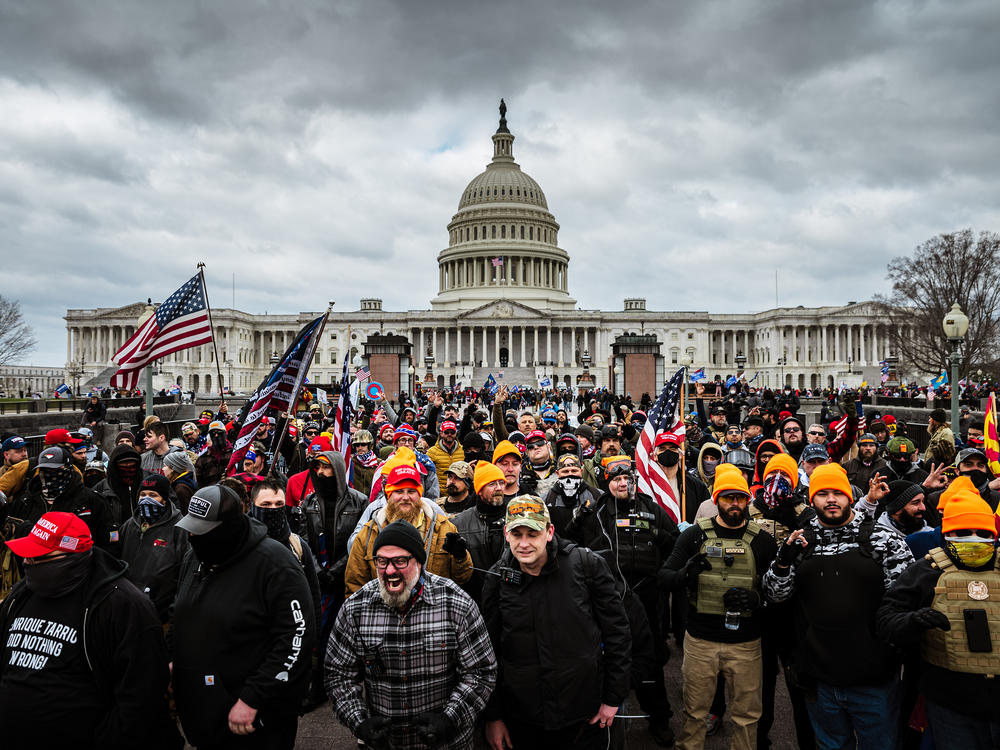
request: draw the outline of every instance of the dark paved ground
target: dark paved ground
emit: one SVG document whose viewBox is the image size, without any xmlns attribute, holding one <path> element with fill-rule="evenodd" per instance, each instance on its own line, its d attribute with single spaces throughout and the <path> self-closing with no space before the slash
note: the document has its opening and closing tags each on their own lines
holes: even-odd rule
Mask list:
<svg viewBox="0 0 1000 750">
<path fill-rule="evenodd" d="M 331 707 L 327 704 L 300 719 L 297 747 L 302 750 L 345 750 L 356 747 L 356 741 L 334 716 Z M 776 701 L 776 719 L 771 734 L 772 747 L 776 750 L 793 750 L 796 746 L 790 708 L 783 682 L 779 677 Z M 680 674 L 681 656 L 676 648 L 674 653 L 665 670 L 670 701 L 675 713 L 671 724 L 675 732 L 679 731 L 681 720 L 681 687 Z M 646 720 L 627 720 L 626 745 L 627 750 L 653 750 L 658 747 L 650 738 L 646 730 Z M 725 725 L 716 735 L 707 738 L 705 748 L 712 750 L 723 750 L 729 746 L 729 734 Z M 641 714 L 633 694 L 625 706 L 625 714 Z"/>
</svg>

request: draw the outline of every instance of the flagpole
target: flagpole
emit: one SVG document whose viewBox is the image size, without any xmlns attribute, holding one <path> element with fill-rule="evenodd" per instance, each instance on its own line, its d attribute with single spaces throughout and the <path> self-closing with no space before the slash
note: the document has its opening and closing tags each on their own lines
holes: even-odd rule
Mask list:
<svg viewBox="0 0 1000 750">
<path fill-rule="evenodd" d="M 326 324 L 335 302 L 331 300 L 319 330 L 311 341 L 313 345 L 309 348 L 308 357 L 304 359 L 304 366 L 300 372 L 297 385 L 291 396 L 289 410 L 286 414 L 284 422 L 276 445 L 268 472 L 268 476 L 272 476 L 282 446 L 288 431 L 288 427 L 298 401 L 298 397 L 305 380 L 306 373 L 313 362 L 316 342 L 320 341 Z M 348 342 L 351 340 L 348 335 Z"/>
<path fill-rule="evenodd" d="M 220 394 L 222 404 L 225 404 L 225 400 L 221 368 L 221 363 L 219 358 L 215 336 L 215 329 L 210 306 L 204 274 L 204 270 L 205 264 L 200 261 L 197 265 L 201 281 L 203 294 L 205 299 L 210 325 L 212 329 L 212 339 L 215 362 L 217 366 L 217 371 Z"/>
<path fill-rule="evenodd" d="M 679 521 L 685 521 L 686 495 L 686 438 L 683 442 L 684 447 L 680 452 L 680 472 L 678 478 L 678 482 L 681 497 L 679 511 Z M 679 413 L 681 424 L 685 426 L 685 412 L 687 393 L 687 383 L 689 375 L 687 364 L 683 365 L 684 375 L 681 386 L 681 396 Z"/>
</svg>

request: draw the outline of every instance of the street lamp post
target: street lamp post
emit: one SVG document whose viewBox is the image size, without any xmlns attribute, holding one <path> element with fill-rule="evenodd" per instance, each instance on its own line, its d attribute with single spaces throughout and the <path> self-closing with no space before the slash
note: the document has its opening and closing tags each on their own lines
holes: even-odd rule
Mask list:
<svg viewBox="0 0 1000 750">
<path fill-rule="evenodd" d="M 745 355 L 740 350 L 735 358 L 735 362 L 737 367 L 737 380 L 741 377 L 744 372 L 747 359 Z"/>
<path fill-rule="evenodd" d="M 414 379 L 415 369 L 412 364 L 407 367 L 408 381 L 408 386 L 409 394 L 412 399 L 413 396 L 414 386 L 413 377 Z"/>
<path fill-rule="evenodd" d="M 946 337 L 953 347 L 949 357 L 951 366 L 951 419 L 952 429 L 957 430 L 959 417 L 959 400 L 958 377 L 961 360 L 960 348 L 969 327 L 969 320 L 956 301 L 943 320 L 943 327 Z"/>
<path fill-rule="evenodd" d="M 616 394 L 620 394 L 618 387 L 618 377 L 622 371 L 621 366 L 615 365 L 613 369 L 614 380 L 613 389 Z"/>
</svg>

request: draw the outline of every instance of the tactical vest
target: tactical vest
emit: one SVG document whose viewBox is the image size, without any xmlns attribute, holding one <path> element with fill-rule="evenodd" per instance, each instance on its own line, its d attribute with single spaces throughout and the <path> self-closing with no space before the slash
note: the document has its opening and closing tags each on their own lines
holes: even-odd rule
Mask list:
<svg viewBox="0 0 1000 750">
<path fill-rule="evenodd" d="M 739 587 L 760 591 L 760 580 L 751 544 L 761 529 L 755 522 L 749 521 L 741 539 L 719 538 L 711 517 L 699 521 L 698 525 L 706 537 L 700 548 L 699 553 L 705 553 L 713 569 L 700 573 L 696 595 L 690 601 L 700 614 L 724 615 L 726 611 L 722 597 L 730 588 Z M 750 616 L 751 612 L 742 612 L 742 616 Z"/>
<path fill-rule="evenodd" d="M 774 538 L 779 548 L 785 543 L 792 530 L 782 523 L 765 517 L 760 509 L 759 509 L 752 500 L 749 505 L 749 515 L 751 520 Z M 794 508 L 794 513 L 797 518 L 807 507 L 802 503 L 797 503 Z"/>
<path fill-rule="evenodd" d="M 934 567 L 942 571 L 934 589 L 932 608 L 946 615 L 951 623 L 950 632 L 935 628 L 926 631 L 922 638 L 921 657 L 930 664 L 956 672 L 988 675 L 992 677 L 1000 674 L 1000 555 L 991 570 L 971 571 L 959 569 L 941 547 L 931 550 L 926 557 Z M 964 610 L 985 610 L 993 649 L 989 652 L 972 652 L 969 648 L 966 633 Z"/>
</svg>

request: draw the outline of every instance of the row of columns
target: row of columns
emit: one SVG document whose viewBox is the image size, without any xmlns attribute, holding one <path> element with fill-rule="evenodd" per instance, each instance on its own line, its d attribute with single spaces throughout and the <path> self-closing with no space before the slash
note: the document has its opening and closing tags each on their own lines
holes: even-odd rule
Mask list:
<svg viewBox="0 0 1000 750">
<path fill-rule="evenodd" d="M 497 367 L 500 363 L 500 350 L 505 347 L 508 352 L 508 367 L 527 367 L 543 362 L 562 367 L 578 367 L 584 350 L 590 350 L 594 362 L 593 352 L 607 345 L 604 332 L 592 327 L 562 326 L 509 326 L 473 326 L 454 329 L 449 327 L 416 328 L 411 331 L 410 338 L 415 347 L 414 354 L 418 363 L 422 363 L 429 346 L 437 366 L 461 365 L 466 362 L 483 367 Z"/>
<path fill-rule="evenodd" d="M 442 292 L 446 290 L 490 286 L 500 284 L 555 289 L 568 292 L 567 264 L 563 261 L 520 256 L 498 255 L 502 260 L 502 265 L 494 266 L 492 257 L 475 258 L 463 258 L 442 262 L 439 267 L 439 288 Z"/>
</svg>

